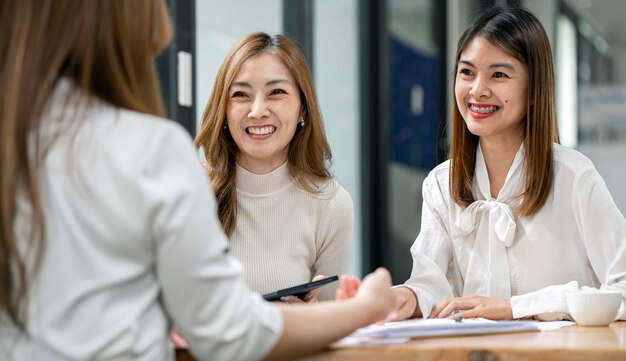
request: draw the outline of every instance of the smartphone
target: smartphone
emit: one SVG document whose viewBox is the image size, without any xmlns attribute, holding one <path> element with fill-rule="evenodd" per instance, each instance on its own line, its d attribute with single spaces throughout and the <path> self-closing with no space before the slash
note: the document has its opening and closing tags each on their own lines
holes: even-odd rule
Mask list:
<svg viewBox="0 0 626 361">
<path fill-rule="evenodd" d="M 334 275 L 323 279 L 279 290 L 271 293 L 263 294 L 263 298 L 267 301 L 276 301 L 285 296 L 292 295 L 302 299 L 306 296 L 306 294 L 315 289 L 338 280 L 340 278 L 336 275 Z"/>
</svg>

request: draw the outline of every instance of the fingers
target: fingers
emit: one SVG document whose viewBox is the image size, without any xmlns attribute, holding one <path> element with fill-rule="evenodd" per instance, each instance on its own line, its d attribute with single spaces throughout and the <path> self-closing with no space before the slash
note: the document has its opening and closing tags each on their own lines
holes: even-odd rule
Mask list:
<svg viewBox="0 0 626 361">
<path fill-rule="evenodd" d="M 171 334 L 171 339 L 176 348 L 183 349 L 189 348 L 188 347 L 188 345 L 186 341 L 180 333 L 179 329 L 175 326 Z"/>
<path fill-rule="evenodd" d="M 345 300 L 351 298 L 349 297 L 348 297 L 344 289 L 340 288 L 337 288 L 335 294 L 335 299 L 338 300 Z"/>
<path fill-rule="evenodd" d="M 434 309 L 430 316 L 432 318 L 444 318 L 450 316 L 455 310 L 459 310 L 459 311 L 472 309 L 479 305 L 480 303 L 479 299 L 473 296 L 464 296 L 466 297 L 461 297 L 449 299 L 442 302 Z M 460 316 L 454 314 L 455 318 Z"/>
<path fill-rule="evenodd" d="M 405 312 L 403 312 L 403 306 L 406 304 L 404 303 L 400 305 L 399 305 L 390 313 L 386 316 L 384 320 L 383 320 L 377 323 L 379 324 L 383 324 L 387 322 L 393 322 L 403 320 L 409 317 L 404 317 Z"/>
<path fill-rule="evenodd" d="M 375 289 L 380 287 L 384 287 L 391 288 L 391 277 L 388 271 L 384 268 L 378 268 L 377 270 L 367 275 L 363 280 L 361 284 L 361 288 L 367 283 L 369 288 Z"/>
<path fill-rule="evenodd" d="M 434 318 L 442 318 L 446 317 L 458 309 L 457 306 L 458 301 L 453 300 L 447 300 L 438 305 L 436 310 L 434 312 Z"/>
<path fill-rule="evenodd" d="M 344 300 L 353 297 L 356 293 L 359 288 L 361 283 L 359 279 L 353 276 L 347 275 L 342 275 L 340 279 L 340 287 L 336 291 L 336 299 L 340 300 Z"/>
<path fill-rule="evenodd" d="M 354 295 L 357 291 L 360 286 L 361 282 L 359 279 L 353 276 L 349 276 L 346 280 L 346 291 L 348 295 Z"/>
<path fill-rule="evenodd" d="M 474 306 L 463 309 L 459 308 L 459 312 L 448 316 L 448 318 L 475 318 L 479 317 L 496 320 L 509 320 L 513 319 L 512 309 L 509 299 L 500 299 L 476 296 L 474 296 L 472 300 Z"/>
<path fill-rule="evenodd" d="M 314 282 L 315 281 L 321 280 L 326 278 L 328 277 L 322 274 L 318 275 L 315 275 L 317 276 L 313 277 L 312 281 Z"/>
<path fill-rule="evenodd" d="M 285 303 L 316 303 L 322 289 L 318 288 L 307 293 L 303 299 L 297 297 L 292 295 L 281 297 L 281 301 Z M 327 276 L 320 274 L 313 277 L 312 282 L 321 280 L 327 278 Z"/>
<path fill-rule="evenodd" d="M 395 297 L 395 306 L 390 313 L 388 313 L 384 319 L 377 324 L 383 324 L 387 322 L 393 322 L 403 320 L 409 318 L 412 311 L 409 310 L 410 304 L 406 298 L 393 291 L 393 288 L 392 291 Z"/>
<path fill-rule="evenodd" d="M 321 288 L 318 288 L 311 291 L 304 297 L 303 301 L 307 303 L 313 303 L 317 302 L 317 299 L 321 291 Z M 315 281 L 315 277 L 313 280 Z"/>
<path fill-rule="evenodd" d="M 481 309 L 477 308 L 472 308 L 474 309 L 462 310 L 464 311 L 459 311 L 448 316 L 447 318 L 456 320 L 457 319 L 467 319 L 471 318 L 482 317 Z"/>
<path fill-rule="evenodd" d="M 463 318 L 472 318 L 481 317 L 489 319 L 501 320 L 506 319 L 513 319 L 511 304 L 509 299 L 499 299 L 475 295 L 467 296 L 449 299 L 442 302 L 434 309 L 430 316 L 432 318 L 448 318 L 452 319 Z"/>
<path fill-rule="evenodd" d="M 290 296 L 284 296 L 280 298 L 281 301 L 288 304 L 297 303 L 304 303 L 304 301 L 297 297 L 292 295 L 288 295 Z"/>
<path fill-rule="evenodd" d="M 390 273 L 386 268 L 380 267 L 379 268 L 378 267 L 374 273 L 377 277 L 379 277 L 384 278 L 389 284 L 390 287 L 391 285 L 391 277 Z"/>
<path fill-rule="evenodd" d="M 389 322 L 393 321 L 397 321 L 407 319 L 412 317 L 415 311 L 416 305 L 417 307 L 417 302 L 412 290 L 410 290 L 404 287 L 399 287 L 392 289 L 396 297 L 396 307 L 394 312 L 388 316 Z"/>
<path fill-rule="evenodd" d="M 443 311 L 444 308 L 448 306 L 448 304 L 453 300 L 451 299 L 446 299 L 440 303 L 432 310 L 430 316 L 429 314 L 429 318 L 437 318 L 439 314 Z"/>
</svg>

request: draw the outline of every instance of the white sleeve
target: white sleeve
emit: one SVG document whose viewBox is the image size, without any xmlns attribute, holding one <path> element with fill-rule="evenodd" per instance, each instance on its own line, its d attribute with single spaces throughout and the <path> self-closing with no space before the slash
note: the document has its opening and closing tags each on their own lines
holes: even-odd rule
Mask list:
<svg viewBox="0 0 626 361">
<path fill-rule="evenodd" d="M 623 298 L 617 319 L 626 319 L 626 312 L 624 298 L 626 291 L 626 221 L 614 202 L 603 180 L 594 167 L 590 166 L 586 171 L 580 173 L 574 181 L 572 195 L 573 212 L 586 249 L 588 259 L 603 289 L 621 291 Z M 578 282 L 573 281 L 563 285 L 554 285 L 528 294 L 512 297 L 511 302 L 514 318 L 533 316 L 542 319 L 567 318 L 569 313 L 565 297 L 566 292 L 578 290 Z M 587 260 L 580 260 L 582 265 Z"/>
<path fill-rule="evenodd" d="M 244 282 L 239 263 L 229 256 L 227 242 L 216 214 L 216 203 L 205 173 L 197 158 L 189 137 L 183 129 L 172 125 L 172 131 L 168 132 L 156 145 L 140 180 L 141 191 L 145 193 L 153 239 L 155 240 L 156 272 L 161 288 L 161 299 L 172 320 L 180 329 L 195 357 L 200 360 L 210 360 L 259 359 L 268 353 L 278 340 L 282 331 L 282 316 L 276 307 L 263 301 L 260 296 L 250 292 Z"/>
<path fill-rule="evenodd" d="M 518 319 L 533 316 L 538 319 L 548 321 L 570 319 L 565 296 L 567 292 L 576 291 L 578 288 L 578 282 L 572 281 L 566 284 L 549 286 L 534 292 L 529 293 L 512 297 L 510 300 L 513 318 Z"/>
<path fill-rule="evenodd" d="M 435 306 L 445 299 L 453 297 L 452 289 L 446 277 L 452 256 L 452 244 L 450 236 L 444 225 L 442 217 L 441 212 L 446 213 L 447 208 L 440 185 L 436 181 L 435 176 L 431 174 L 425 180 L 422 187 L 423 199 L 421 226 L 420 232 L 411 248 L 411 253 L 413 261 L 411 276 L 404 285 L 412 289 L 416 294 L 423 317 L 427 318 Z"/>
</svg>

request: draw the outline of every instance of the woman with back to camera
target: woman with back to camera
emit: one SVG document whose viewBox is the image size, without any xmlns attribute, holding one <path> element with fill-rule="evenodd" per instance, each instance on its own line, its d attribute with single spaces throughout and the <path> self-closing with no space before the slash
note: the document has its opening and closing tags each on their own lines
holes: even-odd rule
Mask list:
<svg viewBox="0 0 626 361">
<path fill-rule="evenodd" d="M 456 52 L 455 92 L 450 159 L 432 170 L 422 186 L 424 199 L 421 231 L 411 249 L 413 264 L 411 278 L 402 286 L 393 289 L 404 302 L 395 319 L 414 317 L 482 317 L 492 319 L 516 319 L 530 317 L 546 320 L 570 318 L 565 296 L 567 292 L 587 287 L 626 291 L 626 223 L 592 162 L 577 151 L 559 145 L 556 124 L 555 85 L 550 44 L 543 28 L 535 16 L 520 8 L 493 8 L 481 13 L 461 36 Z M 617 318 L 626 318 L 623 306 Z"/>
<path fill-rule="evenodd" d="M 311 74 L 303 54 L 294 42 L 284 35 L 271 36 L 264 33 L 251 33 L 238 42 L 224 60 L 218 72 L 212 92 L 202 117 L 202 125 L 194 144 L 203 148 L 207 164 L 207 170 L 218 201 L 219 218 L 229 238 L 232 254 L 245 265 L 245 277 L 252 290 L 265 293 L 347 271 L 350 255 L 354 214 L 351 196 L 330 175 L 331 151 L 326 138 Z M 333 298 L 335 286 L 324 286 L 320 299 Z M 305 301 L 316 301 L 319 289 L 305 296 Z M 295 297 L 290 297 L 285 301 L 294 302 L 300 301 Z"/>
<path fill-rule="evenodd" d="M 0 7 L 0 159 L 0 360 L 173 360 L 169 337 L 170 324 L 176 323 L 188 340 L 192 351 L 199 360 L 238 360 L 292 358 L 312 352 L 360 327 L 381 318 L 395 306 L 387 271 L 379 270 L 365 281 L 367 286 L 354 302 L 322 303 L 305 307 L 283 307 L 267 303 L 247 289 L 237 262 L 227 254 L 227 243 L 214 210 L 215 201 L 188 134 L 179 126 L 162 118 L 163 111 L 153 58 L 170 38 L 169 18 L 164 0 L 96 0 L 88 1 L 54 0 L 4 0 Z M 357 313 L 357 305 L 367 311 Z"/>
</svg>

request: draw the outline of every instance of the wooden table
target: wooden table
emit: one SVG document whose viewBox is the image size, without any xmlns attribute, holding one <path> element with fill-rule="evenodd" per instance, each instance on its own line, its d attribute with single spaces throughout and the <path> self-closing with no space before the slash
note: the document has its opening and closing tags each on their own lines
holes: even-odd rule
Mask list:
<svg viewBox="0 0 626 361">
<path fill-rule="evenodd" d="M 626 360 L 626 322 L 616 322 L 607 327 L 589 327 L 571 326 L 551 331 L 455 337 L 442 337 L 427 339 L 417 339 L 405 344 L 390 346 L 375 346 L 348 348 L 327 351 L 306 359 L 310 361 L 333 360 L 331 361 L 346 360 L 370 361 L 379 360 L 404 361 L 457 360 L 482 361 L 526 360 L 581 360 Z"/>
<path fill-rule="evenodd" d="M 444 361 L 451 360 L 488 361 L 543 360 L 547 361 L 566 360 L 582 361 L 595 360 L 626 360 L 626 322 L 616 322 L 607 327 L 589 327 L 571 326 L 552 331 L 453 337 L 441 337 L 426 339 L 417 339 L 405 344 L 389 346 L 364 346 L 327 350 L 302 360 L 313 361 L 377 361 L 381 360 L 400 361 Z M 177 361 L 193 360 L 184 352 L 177 353 Z"/>
</svg>

